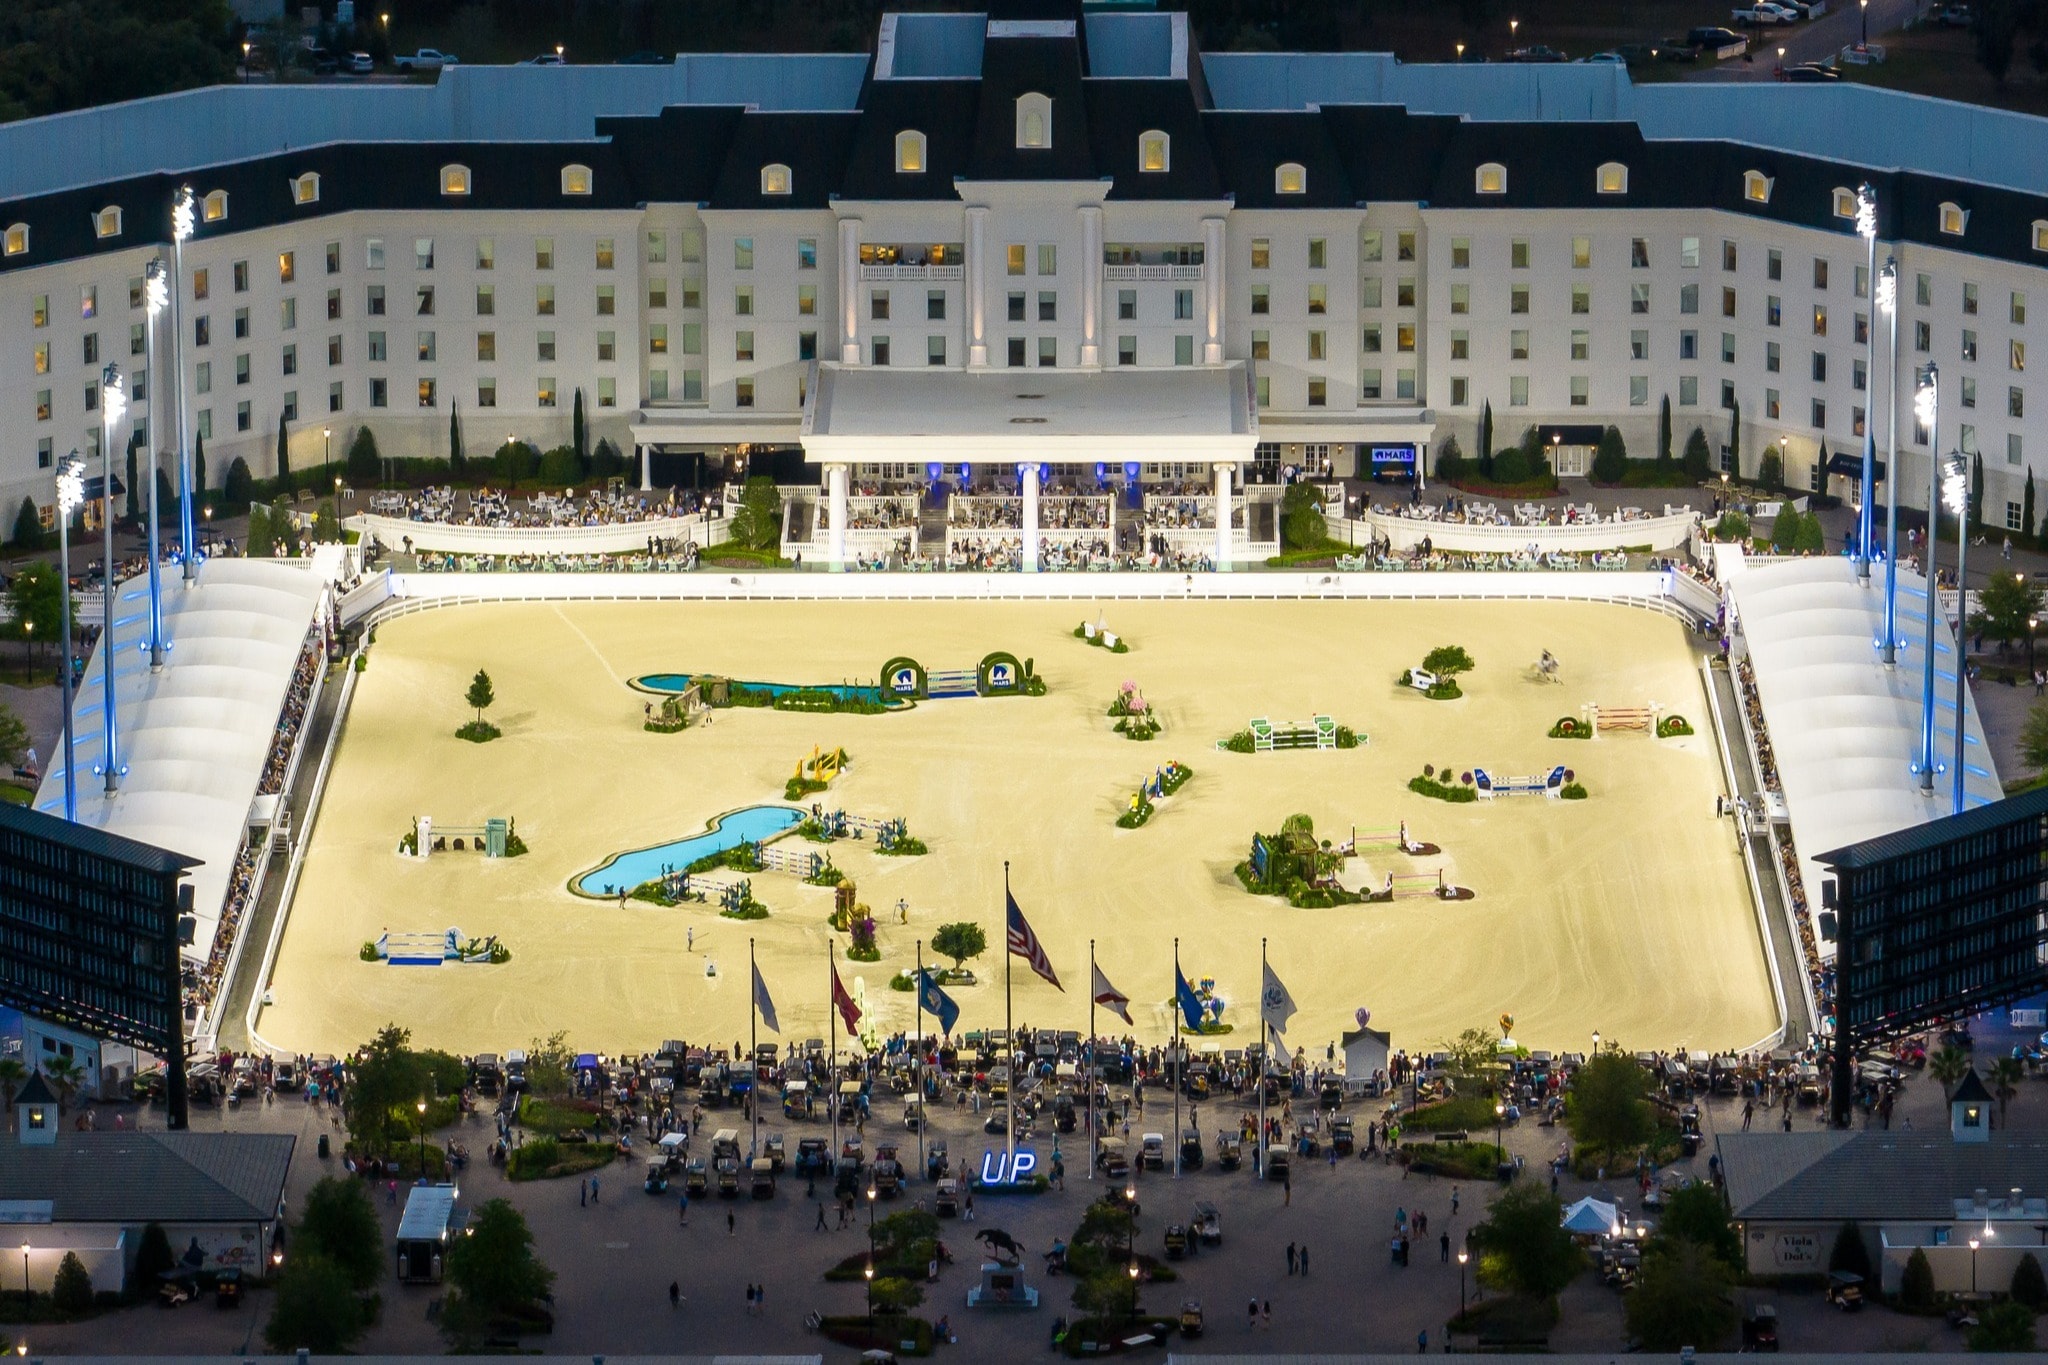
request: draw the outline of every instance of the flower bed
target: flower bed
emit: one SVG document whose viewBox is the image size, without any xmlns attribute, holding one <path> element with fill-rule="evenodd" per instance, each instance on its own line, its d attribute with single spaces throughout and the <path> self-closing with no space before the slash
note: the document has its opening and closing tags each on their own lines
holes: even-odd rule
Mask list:
<svg viewBox="0 0 2048 1365">
<path fill-rule="evenodd" d="M 1571 717 L 1562 717 L 1549 729 L 1548 736 L 1552 738 L 1575 739 L 1590 739 L 1594 737 L 1593 726 L 1583 720 Z"/>
</svg>

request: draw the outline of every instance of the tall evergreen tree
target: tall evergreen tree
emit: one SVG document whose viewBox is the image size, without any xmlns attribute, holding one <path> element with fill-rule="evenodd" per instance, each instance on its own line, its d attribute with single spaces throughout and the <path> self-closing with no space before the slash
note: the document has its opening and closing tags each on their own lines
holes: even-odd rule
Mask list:
<svg viewBox="0 0 2048 1365">
<path fill-rule="evenodd" d="M 2036 510 L 2034 478 L 2030 467 L 2025 478 L 2023 490 L 2022 521 L 2022 531 L 2029 539 L 2034 536 L 2036 528 Z"/>
<path fill-rule="evenodd" d="M 450 466 L 452 475 L 459 480 L 466 473 L 466 461 L 463 446 L 462 430 L 459 415 L 459 405 L 451 403 L 449 432 Z"/>
<path fill-rule="evenodd" d="M 1669 463 L 1672 458 L 1672 427 L 1670 398 L 1667 393 L 1662 399 L 1660 408 L 1657 451 L 1657 460 L 1661 463 Z"/>
<path fill-rule="evenodd" d="M 574 392 L 572 416 L 572 446 L 580 463 L 588 460 L 587 430 L 583 391 L 579 386 Z"/>
<path fill-rule="evenodd" d="M 278 489 L 284 493 L 290 493 L 294 487 L 289 455 L 289 440 L 288 425 L 282 412 L 279 419 L 276 444 L 277 450 L 277 471 L 276 480 Z"/>
<path fill-rule="evenodd" d="M 193 492 L 195 497 L 205 492 L 208 486 L 204 442 L 204 438 L 200 437 L 195 442 L 193 457 Z"/>
<path fill-rule="evenodd" d="M 1729 455 L 1728 466 L 1734 477 L 1740 478 L 1742 473 L 1741 452 L 1741 413 L 1739 400 L 1731 398 L 1730 411 L 1730 433 L 1728 451 Z"/>
</svg>

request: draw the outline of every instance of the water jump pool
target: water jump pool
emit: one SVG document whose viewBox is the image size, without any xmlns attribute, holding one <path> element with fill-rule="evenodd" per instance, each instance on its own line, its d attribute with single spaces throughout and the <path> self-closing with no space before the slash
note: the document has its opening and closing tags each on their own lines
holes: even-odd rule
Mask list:
<svg viewBox="0 0 2048 1365">
<path fill-rule="evenodd" d="M 798 692 L 816 692 L 827 693 L 844 700 L 884 703 L 894 700 L 878 686 L 850 684 L 795 684 L 732 680 L 732 686 L 777 696 Z M 630 684 L 639 689 L 656 693 L 680 695 L 690 687 L 696 674 L 665 673 L 635 677 Z"/>
<path fill-rule="evenodd" d="M 588 897 L 613 896 L 663 876 L 665 871 L 682 869 L 699 859 L 788 831 L 803 820 L 807 812 L 789 806 L 759 805 L 733 810 L 710 820 L 705 833 L 646 848 L 615 854 L 598 867 L 573 879 L 571 890 Z"/>
</svg>

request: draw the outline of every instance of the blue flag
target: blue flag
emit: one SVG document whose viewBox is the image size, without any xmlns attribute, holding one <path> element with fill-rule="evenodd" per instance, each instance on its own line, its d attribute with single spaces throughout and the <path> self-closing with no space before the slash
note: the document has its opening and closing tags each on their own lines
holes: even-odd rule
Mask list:
<svg viewBox="0 0 2048 1365">
<path fill-rule="evenodd" d="M 943 1033 L 950 1034 L 960 1014 L 960 1007 L 940 987 L 927 969 L 919 972 L 919 992 L 923 1009 L 937 1017 L 941 1025 Z"/>
<path fill-rule="evenodd" d="M 1176 997 L 1188 1030 L 1199 1032 L 1202 1028 L 1205 1012 L 1201 1001 L 1176 966 Z"/>
</svg>

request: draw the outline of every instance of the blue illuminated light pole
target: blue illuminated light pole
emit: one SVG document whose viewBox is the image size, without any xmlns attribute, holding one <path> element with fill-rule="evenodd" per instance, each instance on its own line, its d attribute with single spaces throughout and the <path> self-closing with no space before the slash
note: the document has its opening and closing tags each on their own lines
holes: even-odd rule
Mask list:
<svg viewBox="0 0 2048 1365">
<path fill-rule="evenodd" d="M 146 645 L 152 672 L 161 671 L 164 661 L 160 573 L 159 569 L 160 547 L 157 448 L 161 442 L 162 425 L 161 379 L 155 363 L 157 333 L 161 316 L 168 304 L 170 295 L 166 262 L 160 257 L 153 257 L 146 266 L 145 284 L 147 319 L 144 332 L 146 389 L 151 405 L 148 477 L 148 547 L 149 637 Z"/>
<path fill-rule="evenodd" d="M 116 563 L 114 553 L 113 522 L 114 449 L 117 433 L 128 404 L 119 365 L 110 362 L 103 370 L 101 399 L 103 475 L 102 496 L 103 558 L 102 562 L 103 610 L 101 649 L 103 664 L 103 760 L 104 792 L 110 797 L 118 793 L 120 772 L 118 759 L 115 690 L 114 634 L 116 606 Z"/>
<path fill-rule="evenodd" d="M 1952 783 L 1952 814 L 1962 814 L 1964 807 L 1967 770 L 1965 763 L 1967 684 L 1965 640 L 1968 628 L 1966 562 L 1968 538 L 1966 521 L 1969 491 L 1969 461 L 1959 449 L 1951 452 L 1942 465 L 1943 502 L 1958 519 L 1958 619 L 1956 629 L 1956 723 Z"/>
<path fill-rule="evenodd" d="M 179 465 L 180 547 L 183 579 L 189 583 L 196 579 L 198 552 L 193 513 L 193 463 L 187 427 L 187 403 L 185 397 L 184 340 L 180 302 L 184 277 L 182 254 L 184 244 L 193 236 L 197 220 L 194 195 L 190 186 L 179 187 L 172 209 L 172 278 L 171 283 L 173 342 L 172 350 L 173 386 L 177 417 L 177 457 Z"/>
<path fill-rule="evenodd" d="M 1874 526 L 1874 405 L 1866 404 L 1857 530 L 1856 570 L 1858 579 L 1867 585 L 1870 574 L 1871 555 L 1870 550 Z M 1857 233 L 1864 239 L 1868 259 L 1866 279 L 1874 294 L 1877 274 L 1875 252 L 1877 228 L 1877 204 L 1874 190 L 1867 182 L 1857 189 L 1855 224 Z M 1875 392 L 1875 317 L 1866 326 L 1866 374 L 1873 396 Z"/>
<path fill-rule="evenodd" d="M 84 466 L 75 449 L 58 467 L 56 479 L 57 506 L 60 547 L 60 679 L 63 714 L 64 772 L 64 819 L 76 821 L 76 791 L 74 765 L 73 676 L 73 649 L 68 530 L 72 516 L 84 501 Z"/>
<path fill-rule="evenodd" d="M 1888 668 L 1895 667 L 1899 643 L 1897 620 L 1897 529 L 1898 491 L 1900 483 L 1896 386 L 1898 310 L 1897 305 L 1898 270 L 1896 259 L 1889 256 L 1873 288 L 1876 305 L 1887 319 L 1889 335 L 1885 393 L 1888 427 L 1886 573 L 1883 612 L 1883 663 Z M 1874 392 L 1876 380 L 1873 375 L 1871 382 Z"/>
<path fill-rule="evenodd" d="M 1922 729 L 1918 772 L 1922 794 L 1932 796 L 1935 765 L 1935 633 L 1938 604 L 1935 581 L 1935 554 L 1938 538 L 1941 462 L 1938 452 L 1939 430 L 1938 366 L 1931 361 L 1920 370 L 1916 383 L 1915 412 L 1920 425 L 1926 429 L 1930 468 L 1929 496 L 1926 503 L 1928 520 L 1925 556 L 1922 563 L 1926 588 L 1926 615 Z"/>
</svg>

